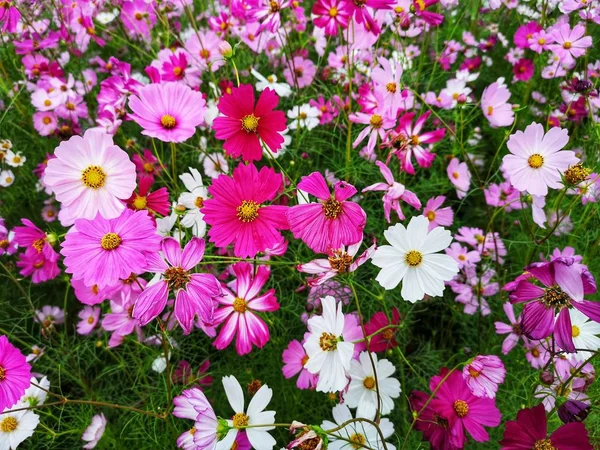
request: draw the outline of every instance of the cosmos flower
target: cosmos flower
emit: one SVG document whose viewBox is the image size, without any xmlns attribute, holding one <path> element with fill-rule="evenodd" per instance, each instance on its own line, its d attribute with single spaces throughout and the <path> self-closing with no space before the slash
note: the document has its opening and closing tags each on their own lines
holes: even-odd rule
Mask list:
<svg viewBox="0 0 600 450">
<path fill-rule="evenodd" d="M 503 383 L 506 374 L 506 370 L 501 360 L 496 355 L 478 355 L 462 369 L 463 377 L 472 393 L 478 397 L 495 398 L 499 385 Z"/>
<path fill-rule="evenodd" d="M 82 436 L 82 440 L 87 443 L 82 447 L 85 449 L 94 449 L 102 437 L 104 433 L 107 424 L 107 420 L 102 412 L 101 414 L 93 416 L 90 425 L 87 427 Z"/>
<path fill-rule="evenodd" d="M 9 342 L 7 337 L 3 335 L 0 338 L 0 411 L 4 411 L 6 407 L 9 408 L 16 404 L 30 385 L 31 371 L 31 366 L 27 363 L 24 355 L 15 347 Z M 0 416 L 0 421 L 5 417 Z"/>
<path fill-rule="evenodd" d="M 317 381 L 317 376 L 310 373 L 305 367 L 305 366 L 309 359 L 308 355 L 307 355 L 302 343 L 296 340 L 292 340 L 284 351 L 282 356 L 283 364 L 282 371 L 285 378 L 288 379 L 299 374 L 296 384 L 299 389 L 311 389 L 316 387 Z M 308 334 L 305 335 L 307 338 Z"/>
</svg>

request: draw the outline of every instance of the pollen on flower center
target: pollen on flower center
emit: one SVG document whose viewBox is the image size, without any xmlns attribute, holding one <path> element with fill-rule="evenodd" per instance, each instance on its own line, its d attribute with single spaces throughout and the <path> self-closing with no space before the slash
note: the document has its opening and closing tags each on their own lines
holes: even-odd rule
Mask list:
<svg viewBox="0 0 600 450">
<path fill-rule="evenodd" d="M 232 420 L 234 428 L 238 428 L 248 426 L 249 418 L 246 414 L 242 413 L 237 413 L 233 416 Z"/>
<path fill-rule="evenodd" d="M 342 211 L 342 207 L 341 203 L 333 198 L 330 198 L 323 203 L 323 210 L 325 215 L 327 219 L 337 219 Z"/>
<path fill-rule="evenodd" d="M 351 446 L 355 449 L 365 448 L 364 447 L 365 442 L 366 444 L 366 439 L 364 435 L 359 433 L 354 434 L 350 436 L 350 441 L 353 441 L 352 442 Z"/>
<path fill-rule="evenodd" d="M 333 251 L 333 255 L 328 258 L 331 268 L 336 271 L 341 273 L 345 273 L 351 264 L 353 258 L 347 253 L 340 250 Z"/>
<path fill-rule="evenodd" d="M 337 349 L 338 340 L 336 336 L 330 333 L 323 332 L 319 340 L 319 344 L 322 350 L 325 351 L 333 351 Z"/>
<path fill-rule="evenodd" d="M 565 41 L 563 44 L 563 48 L 568 50 L 569 49 L 572 47 L 572 43 L 569 41 Z"/>
<path fill-rule="evenodd" d="M 6 377 L 6 371 L 1 365 L 0 367 L 0 381 L 3 381 Z"/>
<path fill-rule="evenodd" d="M 572 325 L 572 335 L 574 338 L 579 336 L 581 333 L 580 328 L 576 325 Z"/>
<path fill-rule="evenodd" d="M 136 196 L 136 197 L 133 202 L 133 205 L 135 209 L 140 210 L 145 209 L 147 205 L 147 198 L 143 196 Z"/>
<path fill-rule="evenodd" d="M 405 260 L 408 265 L 413 267 L 417 267 L 418 266 L 422 263 L 423 255 L 420 251 L 414 250 L 410 250 L 410 251 L 406 253 Z"/>
<path fill-rule="evenodd" d="M 543 164 L 544 163 L 544 159 L 542 155 L 538 154 L 532 154 L 528 159 L 528 165 L 532 168 L 536 169 L 540 168 Z"/>
<path fill-rule="evenodd" d="M 542 439 L 544 440 L 540 440 L 536 441 L 532 450 L 557 450 L 557 448 L 553 445 L 551 440 L 549 439 Z"/>
<path fill-rule="evenodd" d="M 112 250 L 116 249 L 120 245 L 122 241 L 121 237 L 117 234 L 112 232 L 104 235 L 101 240 L 101 247 L 105 250 Z"/>
<path fill-rule="evenodd" d="M 202 49 L 200 52 L 200 56 L 205 59 L 208 59 L 210 56 L 210 51 L 206 49 Z"/>
<path fill-rule="evenodd" d="M 138 19 L 138 21 L 143 19 L 143 14 L 139 12 L 136 12 L 134 16 L 137 21 Z"/>
<path fill-rule="evenodd" d="M 165 129 L 170 130 L 176 127 L 177 123 L 177 120 L 172 116 L 168 114 L 166 114 L 162 116 L 160 120 L 161 124 Z"/>
<path fill-rule="evenodd" d="M 476 378 L 480 376 L 481 375 L 481 371 L 475 369 L 471 366 L 469 366 L 468 369 L 468 371 L 471 377 Z"/>
<path fill-rule="evenodd" d="M 95 320 L 93 316 L 91 316 L 87 319 L 87 323 L 91 325 L 92 324 L 93 324 Z"/>
<path fill-rule="evenodd" d="M 330 17 L 336 17 L 338 15 L 338 11 L 337 8 L 333 7 L 331 9 L 330 7 L 328 14 L 329 12 Z"/>
<path fill-rule="evenodd" d="M 100 166 L 92 165 L 86 168 L 82 173 L 82 180 L 85 186 L 89 188 L 96 189 L 103 187 L 105 183 L 106 178 L 106 174 Z"/>
<path fill-rule="evenodd" d="M 397 87 L 396 83 L 392 82 L 390 82 L 386 84 L 386 90 L 391 93 L 396 93 L 397 89 Z"/>
<path fill-rule="evenodd" d="M 372 128 L 377 129 L 381 128 L 381 127 L 383 124 L 383 119 L 380 115 L 376 114 L 375 114 L 371 117 L 370 122 L 370 124 Z"/>
<path fill-rule="evenodd" d="M 16 418 L 12 417 L 7 417 L 1 421 L 0 424 L 0 430 L 5 433 L 7 433 L 12 432 L 16 430 L 18 426 L 18 422 Z"/>
<path fill-rule="evenodd" d="M 302 366 L 305 366 L 306 364 L 309 360 L 309 359 L 308 355 L 304 355 L 301 361 Z"/>
<path fill-rule="evenodd" d="M 541 299 L 542 302 L 548 309 L 553 308 L 561 308 L 570 306 L 571 302 L 570 298 L 568 294 L 564 293 L 560 287 L 556 286 L 551 287 L 546 289 Z"/>
<path fill-rule="evenodd" d="M 270 3 L 271 14 L 272 13 L 276 13 L 280 11 L 280 7 L 278 3 L 276 1 L 272 0 Z"/>
<path fill-rule="evenodd" d="M 436 216 L 436 215 L 435 211 L 428 211 L 426 214 L 427 219 L 431 222 L 435 220 Z"/>
<path fill-rule="evenodd" d="M 370 376 L 368 376 L 363 380 L 363 384 L 365 388 L 370 390 L 374 388 L 375 386 L 375 381 L 374 377 Z"/>
<path fill-rule="evenodd" d="M 164 273 L 164 277 L 167 282 L 170 289 L 175 289 L 175 290 L 183 288 L 191 281 L 191 277 L 187 271 L 180 267 L 169 267 Z"/>
<path fill-rule="evenodd" d="M 32 243 L 32 247 L 36 249 L 38 253 L 41 253 L 45 243 L 45 239 L 37 239 Z"/>
<path fill-rule="evenodd" d="M 233 308 L 236 312 L 240 313 L 244 313 L 246 310 L 247 305 L 246 302 L 243 298 L 237 297 L 236 297 L 233 303 Z"/>
<path fill-rule="evenodd" d="M 197 208 L 199 208 L 199 209 L 203 207 L 203 197 L 197 196 L 194 203 Z"/>
<path fill-rule="evenodd" d="M 249 133 L 252 132 L 256 132 L 259 122 L 260 118 L 255 116 L 254 114 L 250 114 L 245 116 L 241 119 L 242 127 L 245 131 Z"/>
<path fill-rule="evenodd" d="M 243 222 L 247 223 L 252 222 L 258 217 L 259 204 L 257 202 L 250 200 L 244 200 L 241 205 L 236 208 L 237 213 L 237 217 Z"/>
<path fill-rule="evenodd" d="M 173 72 L 173 74 L 177 77 L 178 77 L 182 74 L 183 70 L 179 67 L 174 67 Z"/>
<path fill-rule="evenodd" d="M 2 239 L 4 240 L 0 240 L 0 248 L 3 249 L 7 249 L 9 247 L 10 243 L 7 239 Z"/>
<path fill-rule="evenodd" d="M 354 0 L 354 2 L 355 6 L 361 8 L 365 6 L 367 2 L 367 0 Z"/>
<path fill-rule="evenodd" d="M 488 106 L 487 110 L 487 114 L 490 116 L 492 115 L 494 110 L 493 106 Z"/>
<path fill-rule="evenodd" d="M 465 417 L 468 414 L 469 410 L 468 404 L 463 400 L 458 400 L 454 401 L 453 408 L 457 415 L 461 418 Z"/>
<path fill-rule="evenodd" d="M 152 163 L 146 162 L 143 166 L 144 171 L 148 173 L 152 173 L 154 170 Z"/>
</svg>

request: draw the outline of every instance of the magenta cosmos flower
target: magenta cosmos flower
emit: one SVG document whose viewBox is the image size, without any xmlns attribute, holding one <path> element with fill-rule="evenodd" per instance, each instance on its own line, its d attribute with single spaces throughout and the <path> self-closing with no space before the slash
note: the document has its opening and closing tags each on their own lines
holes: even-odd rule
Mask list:
<svg viewBox="0 0 600 450">
<path fill-rule="evenodd" d="M 255 106 L 254 87 L 245 83 L 236 88 L 232 88 L 230 93 L 225 93 L 219 101 L 218 108 L 223 115 L 215 119 L 212 126 L 215 131 L 215 138 L 225 141 L 223 147 L 230 156 L 237 157 L 241 155 L 245 161 L 261 160 L 262 155 L 261 140 L 273 152 L 277 152 L 282 146 L 284 139 L 281 133 L 286 129 L 286 118 L 283 112 L 274 110 L 278 103 L 279 98 L 273 90 L 266 88 L 261 94 Z"/>
<path fill-rule="evenodd" d="M 213 298 L 222 294 L 218 280 L 212 274 L 200 273 L 192 273 L 192 269 L 201 261 L 204 255 L 205 245 L 204 240 L 194 237 L 189 241 L 183 250 L 174 238 L 168 237 L 162 240 L 162 251 L 164 259 L 156 253 L 150 256 L 147 271 L 161 274 L 161 280 L 147 287 L 138 297 L 133 312 L 133 318 L 137 319 L 143 327 L 158 316 L 164 309 L 167 303 L 169 291 L 173 291 L 176 296 L 174 310 L 175 316 L 187 335 L 192 331 L 197 316 L 205 323 L 211 323 L 213 319 L 214 305 Z"/>
<path fill-rule="evenodd" d="M 213 345 L 220 350 L 226 348 L 236 336 L 236 350 L 239 355 L 245 355 L 251 351 L 253 345 L 261 348 L 269 341 L 270 335 L 267 325 L 255 312 L 271 312 L 279 309 L 279 305 L 275 296 L 275 290 L 271 289 L 262 295 L 258 294 L 269 278 L 270 270 L 264 266 L 259 266 L 253 276 L 253 266 L 248 263 L 240 262 L 230 267 L 237 278 L 230 285 L 233 291 L 223 287 L 223 296 L 215 299 L 223 306 L 215 312 L 215 323 L 223 324 Z"/>
<path fill-rule="evenodd" d="M 532 408 L 523 409 L 518 412 L 516 421 L 508 421 L 505 426 L 504 439 L 499 443 L 502 445 L 501 450 L 534 450 L 538 449 L 559 450 L 592 450 L 587 431 L 583 423 L 575 422 L 566 424 L 558 428 L 549 437 L 547 433 L 547 420 L 545 410 L 542 403 Z"/>
<path fill-rule="evenodd" d="M 447 420 L 452 444 L 459 448 L 463 448 L 466 441 L 465 431 L 469 433 L 476 442 L 484 442 L 489 440 L 489 435 L 483 426 L 495 427 L 499 425 L 501 420 L 501 414 L 495 405 L 494 400 L 487 398 L 479 398 L 473 394 L 464 380 L 461 373 L 456 371 L 449 375 L 446 381 L 442 383 L 444 372 L 448 369 L 443 369 L 439 376 L 432 377 L 431 386 L 432 392 L 441 383 L 437 392 L 436 397 L 431 403 L 431 407 L 441 416 Z"/>
<path fill-rule="evenodd" d="M 319 0 L 313 5 L 312 12 L 316 17 L 312 20 L 316 27 L 324 29 L 325 35 L 330 36 L 337 36 L 339 28 L 345 29 L 348 25 L 349 17 L 349 8 L 348 3 L 344 0 Z"/>
<path fill-rule="evenodd" d="M 312 389 L 316 387 L 317 381 L 317 375 L 312 374 L 304 367 L 310 358 L 307 355 L 302 343 L 296 340 L 292 340 L 288 345 L 288 347 L 283 351 L 282 358 L 284 364 L 282 368 L 283 375 L 287 379 L 299 374 L 296 384 L 299 389 Z"/>
<path fill-rule="evenodd" d="M 0 411 L 4 411 L 5 408 L 9 408 L 16 404 L 30 385 L 31 371 L 31 366 L 27 363 L 24 355 L 8 341 L 7 337 L 3 335 L 0 338 Z"/>
<path fill-rule="evenodd" d="M 160 237 L 156 232 L 155 224 L 145 210 L 134 212 L 126 208 L 118 218 L 108 220 L 99 215 L 94 220 L 78 219 L 67 235 L 62 245 L 61 253 L 65 256 L 64 263 L 66 267 L 66 272 L 73 274 L 73 279 L 82 281 L 88 286 L 96 285 L 99 289 L 116 284 L 121 279 L 127 279 L 132 273 L 142 273 L 146 267 L 148 257 L 159 250 Z"/>
<path fill-rule="evenodd" d="M 354 244 L 362 239 L 362 233 L 366 223 L 366 215 L 363 209 L 357 204 L 346 200 L 358 192 L 355 187 L 343 181 L 337 182 L 332 195 L 322 174 L 314 171 L 311 175 L 303 176 L 297 188 L 315 196 L 320 201 L 293 206 L 287 212 L 287 218 L 294 237 L 303 241 L 314 251 L 318 253 L 324 253 Z"/>
<path fill-rule="evenodd" d="M 201 93 L 194 91 L 186 85 L 174 82 L 162 84 L 149 84 L 140 89 L 137 96 L 130 96 L 129 105 L 133 113 L 129 116 L 143 128 L 142 134 L 167 142 L 184 142 L 193 136 L 197 126 L 203 123 L 207 109 L 205 101 Z"/>
<path fill-rule="evenodd" d="M 544 129 L 542 125 L 535 122 L 526 127 L 525 131 L 518 131 L 508 139 L 507 146 L 511 153 L 503 158 L 503 166 L 510 178 L 511 184 L 520 191 L 526 191 L 534 195 L 545 196 L 548 192 L 548 188 L 556 189 L 561 187 L 561 174 L 570 166 L 576 164 L 579 160 L 573 151 L 562 150 L 569 141 L 568 130 L 554 127 L 544 134 Z"/>
<path fill-rule="evenodd" d="M 550 262 L 534 263 L 526 268 L 526 272 L 530 274 L 532 278 L 540 282 L 542 286 L 535 285 L 528 279 L 521 280 L 514 291 L 510 295 L 511 303 L 528 302 L 523 308 L 522 317 L 522 331 L 530 339 L 543 339 L 554 333 L 555 342 L 566 352 L 575 352 L 573 337 L 581 332 L 576 326 L 572 326 L 569 310 L 574 307 L 594 322 L 600 323 L 600 303 L 582 299 L 585 294 L 592 294 L 596 292 L 596 286 L 595 281 L 590 273 L 579 265 L 575 263 L 573 258 L 559 257 Z M 555 321 L 556 312 L 558 316 Z"/>
<path fill-rule="evenodd" d="M 267 202 L 273 200 L 282 188 L 282 177 L 271 168 L 263 167 L 259 172 L 253 164 L 245 165 L 240 163 L 234 171 L 232 177 L 220 175 L 207 190 L 213 198 L 206 200 L 201 211 L 204 215 L 204 221 L 211 226 L 208 233 L 211 242 L 220 247 L 225 247 L 234 242 L 234 253 L 236 257 L 253 257 L 258 253 L 274 247 L 283 240 L 279 230 L 288 229 L 288 225 L 285 215 L 287 207 L 278 205 L 262 205 Z"/>
<path fill-rule="evenodd" d="M 82 136 L 73 136 L 68 141 L 64 141 L 55 149 L 54 158 L 48 160 L 42 183 L 53 191 L 61 206 L 60 218 L 63 225 L 71 225 L 75 219 L 94 219 L 98 213 L 105 219 L 117 218 L 125 207 L 123 201 L 129 198 L 136 186 L 136 177 L 135 166 L 129 159 L 127 153 L 113 143 L 112 137 L 102 131 L 90 129 Z"/>
</svg>

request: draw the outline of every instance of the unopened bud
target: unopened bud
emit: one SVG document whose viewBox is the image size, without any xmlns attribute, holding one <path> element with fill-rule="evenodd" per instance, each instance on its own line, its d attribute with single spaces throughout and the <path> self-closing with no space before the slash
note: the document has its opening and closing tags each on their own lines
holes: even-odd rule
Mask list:
<svg viewBox="0 0 600 450">
<path fill-rule="evenodd" d="M 230 59 L 234 56 L 234 52 L 232 47 L 227 41 L 223 41 L 219 44 L 218 49 L 219 53 L 226 59 Z"/>
</svg>

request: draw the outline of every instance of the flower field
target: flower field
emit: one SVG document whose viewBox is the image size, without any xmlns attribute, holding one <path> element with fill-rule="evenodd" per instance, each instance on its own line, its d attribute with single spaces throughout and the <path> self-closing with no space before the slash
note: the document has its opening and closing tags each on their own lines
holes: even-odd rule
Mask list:
<svg viewBox="0 0 600 450">
<path fill-rule="evenodd" d="M 0 2 L 0 449 L 360 450 L 591 450 L 600 448 L 600 385 L 594 381 L 600 364 L 600 307 L 596 278 L 600 272 L 600 6 L 599 0 L 11 0 Z"/>
</svg>

